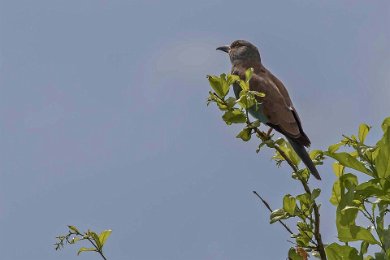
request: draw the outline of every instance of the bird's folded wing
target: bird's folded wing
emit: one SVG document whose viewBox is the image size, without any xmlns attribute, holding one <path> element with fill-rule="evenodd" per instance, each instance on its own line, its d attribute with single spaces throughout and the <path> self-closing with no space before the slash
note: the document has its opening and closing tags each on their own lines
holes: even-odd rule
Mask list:
<svg viewBox="0 0 390 260">
<path fill-rule="evenodd" d="M 282 133 L 289 137 L 295 138 L 299 138 L 301 136 L 300 127 L 300 123 L 294 114 L 295 112 L 293 107 L 289 104 L 290 100 L 286 100 L 273 81 L 269 78 L 262 77 L 254 74 L 250 81 L 250 89 L 256 91 L 264 93 L 265 97 L 258 100 L 262 103 L 263 113 L 267 118 L 270 125 L 277 126 Z"/>
</svg>

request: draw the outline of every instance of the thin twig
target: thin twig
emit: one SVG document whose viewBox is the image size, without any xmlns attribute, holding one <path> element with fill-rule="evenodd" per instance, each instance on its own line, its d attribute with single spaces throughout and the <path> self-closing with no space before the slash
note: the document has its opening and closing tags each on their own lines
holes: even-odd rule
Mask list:
<svg viewBox="0 0 390 260">
<path fill-rule="evenodd" d="M 262 202 L 269 211 L 272 212 L 272 210 L 268 203 L 255 191 L 252 192 L 262 201 Z M 288 226 L 281 220 L 277 221 L 282 224 L 285 229 L 292 235 L 294 234 Z"/>
<path fill-rule="evenodd" d="M 87 238 L 88 241 L 96 248 L 96 252 L 98 252 L 104 260 L 107 260 L 103 253 L 101 249 L 99 249 L 97 245 L 91 240 L 93 239 Z"/>
<path fill-rule="evenodd" d="M 322 260 L 326 260 L 327 259 L 324 246 L 321 235 L 320 230 L 320 216 L 319 209 L 317 204 L 314 200 L 313 202 L 314 220 L 314 236 L 317 242 L 317 246 L 316 248 L 319 253 Z M 273 146 L 276 150 L 284 159 L 289 165 L 292 168 L 293 172 L 298 172 L 298 168 L 296 166 L 284 152 L 285 151 L 282 151 L 278 145 Z M 255 131 L 263 141 L 270 139 L 268 138 L 266 134 L 261 131 L 257 128 L 254 128 Z M 311 195 L 312 194 L 310 189 L 306 182 L 306 181 L 301 178 L 299 178 L 299 179 L 302 184 L 304 188 L 305 192 Z"/>
</svg>

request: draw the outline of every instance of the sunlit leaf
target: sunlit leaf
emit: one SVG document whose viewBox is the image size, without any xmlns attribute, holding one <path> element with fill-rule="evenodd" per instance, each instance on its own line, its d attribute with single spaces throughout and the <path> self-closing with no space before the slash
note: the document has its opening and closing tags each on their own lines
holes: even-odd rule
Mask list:
<svg viewBox="0 0 390 260">
<path fill-rule="evenodd" d="M 345 167 L 339 163 L 338 162 L 334 162 L 333 165 L 333 171 L 337 177 L 339 177 L 343 174 L 344 170 Z"/>
<path fill-rule="evenodd" d="M 222 117 L 225 122 L 229 125 L 233 123 L 245 123 L 246 121 L 246 116 L 242 111 L 238 109 L 233 109 L 235 110 L 226 111 Z"/>
<path fill-rule="evenodd" d="M 337 153 L 333 153 L 325 152 L 325 154 L 333 158 L 338 161 L 342 165 L 356 170 L 367 174 L 371 176 L 373 176 L 372 172 L 368 169 L 360 162 L 355 158 L 348 153 L 344 152 Z"/>
<path fill-rule="evenodd" d="M 341 147 L 339 146 L 345 145 L 341 142 L 334 144 L 328 147 L 328 152 L 333 153 L 334 153 Z"/>
<path fill-rule="evenodd" d="M 366 124 L 362 124 L 359 126 L 358 137 L 362 144 L 363 143 L 364 143 L 366 137 L 370 129 L 370 128 L 371 127 Z"/>
<path fill-rule="evenodd" d="M 330 197 L 330 201 L 333 205 L 337 206 L 340 203 L 341 199 L 341 191 L 340 182 L 338 179 L 333 185 L 331 199 Z"/>
<path fill-rule="evenodd" d="M 355 189 L 357 194 L 361 195 L 364 198 L 368 198 L 372 196 L 380 196 L 384 193 L 383 192 L 381 188 L 375 180 L 369 180 L 371 181 L 364 182 L 358 185 Z"/>
<path fill-rule="evenodd" d="M 288 254 L 289 259 L 292 260 L 304 260 L 304 258 L 297 253 L 295 248 L 290 248 Z"/>
<path fill-rule="evenodd" d="M 383 132 L 385 132 L 389 129 L 390 125 L 390 117 L 386 117 L 388 118 L 385 118 L 382 124 L 382 128 Z"/>
<path fill-rule="evenodd" d="M 249 82 L 252 77 L 254 69 L 252 68 L 250 68 L 245 71 L 245 76 L 246 82 Z"/>
<path fill-rule="evenodd" d="M 368 242 L 364 241 L 361 243 L 360 252 L 360 254 L 363 255 L 367 253 L 368 248 L 370 244 Z"/>
<path fill-rule="evenodd" d="M 385 178 L 389 176 L 390 176 L 390 131 L 386 131 L 383 136 L 381 140 L 379 141 L 377 145 L 379 150 L 377 155 L 375 159 L 376 170 L 379 178 Z"/>
<path fill-rule="evenodd" d="M 83 252 L 89 252 L 87 251 L 92 252 L 96 252 L 98 251 L 94 248 L 87 248 L 84 247 L 80 248 L 77 254 L 78 255 Z"/>
<path fill-rule="evenodd" d="M 236 138 L 240 138 L 244 141 L 249 141 L 251 138 L 251 130 L 253 129 L 248 128 L 244 128 L 236 137 Z"/>
<path fill-rule="evenodd" d="M 291 215 L 294 215 L 295 210 L 296 206 L 296 199 L 292 196 L 288 194 L 289 195 L 285 195 L 283 199 L 283 207 L 284 211 L 285 211 Z"/>
<path fill-rule="evenodd" d="M 236 103 L 236 98 L 232 97 L 230 97 L 226 99 L 226 104 L 228 109 L 232 109 Z"/>
<path fill-rule="evenodd" d="M 282 219 L 284 219 L 288 217 L 287 213 L 282 209 L 278 209 L 271 212 L 270 219 L 270 224 L 274 223 Z"/>
<path fill-rule="evenodd" d="M 349 226 L 342 226 L 338 227 L 338 236 L 339 240 L 343 242 L 362 241 L 366 241 L 367 243 L 374 244 L 379 244 L 379 243 L 374 237 L 370 231 L 365 228 L 359 226 L 353 225 Z"/>
<path fill-rule="evenodd" d="M 355 187 L 358 185 L 358 180 L 356 175 L 349 173 L 345 174 L 344 173 L 341 177 L 340 175 L 340 181 L 343 182 L 344 186 L 348 189 L 352 189 L 350 188 Z"/>
<path fill-rule="evenodd" d="M 314 200 L 320 195 L 321 191 L 321 189 L 317 188 L 315 189 L 313 189 L 311 197 L 312 197 L 312 200 Z"/>
<path fill-rule="evenodd" d="M 88 231 L 87 234 L 88 235 L 93 239 L 96 244 L 97 248 L 100 249 L 102 248 L 102 245 L 100 241 L 99 237 L 96 233 L 92 231 Z"/>
<path fill-rule="evenodd" d="M 318 156 L 320 156 L 324 153 L 320 150 L 314 150 L 310 151 L 309 155 L 312 160 L 314 160 L 318 158 Z"/>
<path fill-rule="evenodd" d="M 72 232 L 76 234 L 80 234 L 79 230 L 74 226 L 68 225 L 68 227 Z"/>
<path fill-rule="evenodd" d="M 99 239 L 100 243 L 102 246 L 103 247 L 106 241 L 111 234 L 112 232 L 112 230 L 105 230 L 101 232 L 99 236 Z"/>
<path fill-rule="evenodd" d="M 234 83 L 240 80 L 239 76 L 237 75 L 228 74 L 227 77 L 227 83 L 229 86 Z"/>
<path fill-rule="evenodd" d="M 326 255 L 328 260 L 362 260 L 362 256 L 359 256 L 358 252 L 355 248 L 348 246 L 344 245 L 340 245 L 336 243 L 333 243 L 325 247 L 325 249 Z"/>
<path fill-rule="evenodd" d="M 241 91 L 240 93 L 240 97 L 237 101 L 237 102 L 241 107 L 245 109 L 249 109 L 250 108 L 256 104 L 256 101 L 254 95 L 249 93 L 248 91 Z"/>
<path fill-rule="evenodd" d="M 217 95 L 221 98 L 223 98 L 228 94 L 230 86 L 229 86 L 227 81 L 226 80 L 226 74 L 221 74 L 221 76 L 219 77 L 211 75 L 207 76 L 207 77 L 209 81 L 210 85 Z"/>
</svg>

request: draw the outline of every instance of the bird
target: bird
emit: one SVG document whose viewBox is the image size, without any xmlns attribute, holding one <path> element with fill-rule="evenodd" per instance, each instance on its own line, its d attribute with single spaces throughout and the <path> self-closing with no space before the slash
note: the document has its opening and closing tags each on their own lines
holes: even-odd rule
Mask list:
<svg viewBox="0 0 390 260">
<path fill-rule="evenodd" d="M 229 55 L 232 66 L 231 74 L 239 76 L 243 80 L 245 80 L 245 72 L 252 67 L 253 73 L 249 83 L 250 90 L 264 93 L 266 97 L 258 100 L 260 104 L 257 107 L 253 106 L 247 110 L 256 119 L 285 136 L 294 150 L 315 178 L 321 180 L 319 173 L 309 155 L 305 147 L 309 147 L 311 143 L 310 140 L 303 130 L 301 121 L 288 93 L 286 88 L 282 82 L 267 69 L 263 66 L 258 48 L 251 43 L 245 40 L 235 40 L 229 45 L 219 47 L 216 49 L 225 52 Z M 233 85 L 234 95 L 238 98 L 242 88 L 236 83 Z"/>
</svg>

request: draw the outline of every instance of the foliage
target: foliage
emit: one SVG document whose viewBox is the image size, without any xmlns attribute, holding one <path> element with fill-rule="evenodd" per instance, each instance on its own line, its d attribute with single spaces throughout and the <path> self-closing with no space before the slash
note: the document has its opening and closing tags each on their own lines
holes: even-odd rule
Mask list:
<svg viewBox="0 0 390 260">
<path fill-rule="evenodd" d="M 336 160 L 333 165 L 333 170 L 337 178 L 333 186 L 330 201 L 336 208 L 336 224 L 339 241 L 346 243 L 343 247 L 342 253 L 344 257 L 350 256 L 352 254 L 355 258 L 343 258 L 347 259 L 390 259 L 390 226 L 385 227 L 385 215 L 389 212 L 390 194 L 390 117 L 385 119 L 382 125 L 383 135 L 381 139 L 374 145 L 369 145 L 365 143 L 366 137 L 371 128 L 365 124 L 360 125 L 358 131 L 358 135 L 346 136 L 338 143 L 330 146 L 323 154 Z M 367 255 L 367 250 L 369 246 L 378 247 L 380 251 L 373 256 Z M 326 250 L 330 253 L 341 246 L 335 243 L 328 246 Z M 358 225 L 355 221 L 367 219 L 370 224 L 368 227 Z M 355 241 L 360 242 L 360 248 L 355 248 L 347 244 Z M 358 177 L 362 178 L 365 180 L 360 183 Z M 340 152 L 341 147 L 346 151 Z"/>
<path fill-rule="evenodd" d="M 318 258 L 331 260 L 342 259 L 360 260 L 378 259 L 390 259 L 390 226 L 386 227 L 384 223 L 385 214 L 389 211 L 390 197 L 390 130 L 390 118 L 385 119 L 382 125 L 383 137 L 373 147 L 365 144 L 366 137 L 370 130 L 369 126 L 365 124 L 360 125 L 357 137 L 353 135 L 344 137 L 340 142 L 330 146 L 327 151 L 314 150 L 309 153 L 314 165 L 321 165 L 326 157 L 334 159 L 333 170 L 337 178 L 333 186 L 330 202 L 336 207 L 336 224 L 339 241 L 326 245 L 322 241 L 320 230 L 320 218 L 319 209 L 321 205 L 316 201 L 322 190 L 318 188 L 310 189 L 308 182 L 310 174 L 307 168 L 300 168 L 300 159 L 287 141 L 283 138 L 274 139 L 274 136 L 261 130 L 261 123 L 257 121 L 251 122 L 249 116 L 248 109 L 260 105 L 263 98 L 268 98 L 263 94 L 249 90 L 249 82 L 253 70 L 249 69 L 246 73 L 246 78 L 242 79 L 234 75 L 207 76 L 213 91 L 209 91 L 208 104 L 215 103 L 223 113 L 222 118 L 227 125 L 236 124 L 244 124 L 243 128 L 236 137 L 248 142 L 254 136 L 260 140 L 257 152 L 264 147 L 269 147 L 275 151 L 273 158 L 279 166 L 286 161 L 292 170 L 292 178 L 300 182 L 305 192 L 296 195 L 286 194 L 282 200 L 282 207 L 272 211 L 268 204 L 255 192 L 271 212 L 270 217 L 270 223 L 280 222 L 291 234 L 295 245 L 288 252 L 289 259 L 307 259 L 310 254 Z M 242 87 L 239 98 L 228 96 L 231 85 Z M 292 232 L 282 220 L 296 218 L 296 231 Z M 358 226 L 355 220 L 365 218 L 372 224 L 368 227 Z M 381 251 L 372 256 L 366 255 L 369 246 L 377 247 Z M 359 184 L 358 178 L 360 174 L 369 179 Z M 359 242 L 359 248 L 353 247 L 349 242 Z M 341 148 L 350 150 L 340 152 Z"/>
<path fill-rule="evenodd" d="M 96 232 L 89 230 L 83 233 L 82 233 L 74 226 L 68 226 L 68 233 L 65 235 L 61 235 L 56 237 L 58 241 L 55 245 L 55 250 L 59 250 L 63 248 L 65 244 L 75 244 L 81 241 L 85 240 L 89 242 L 93 247 L 81 247 L 78 251 L 77 255 L 83 252 L 97 252 L 105 260 L 107 259 L 103 253 L 103 248 L 108 238 L 111 234 L 112 230 L 106 230 L 102 231 L 99 235 Z"/>
</svg>

